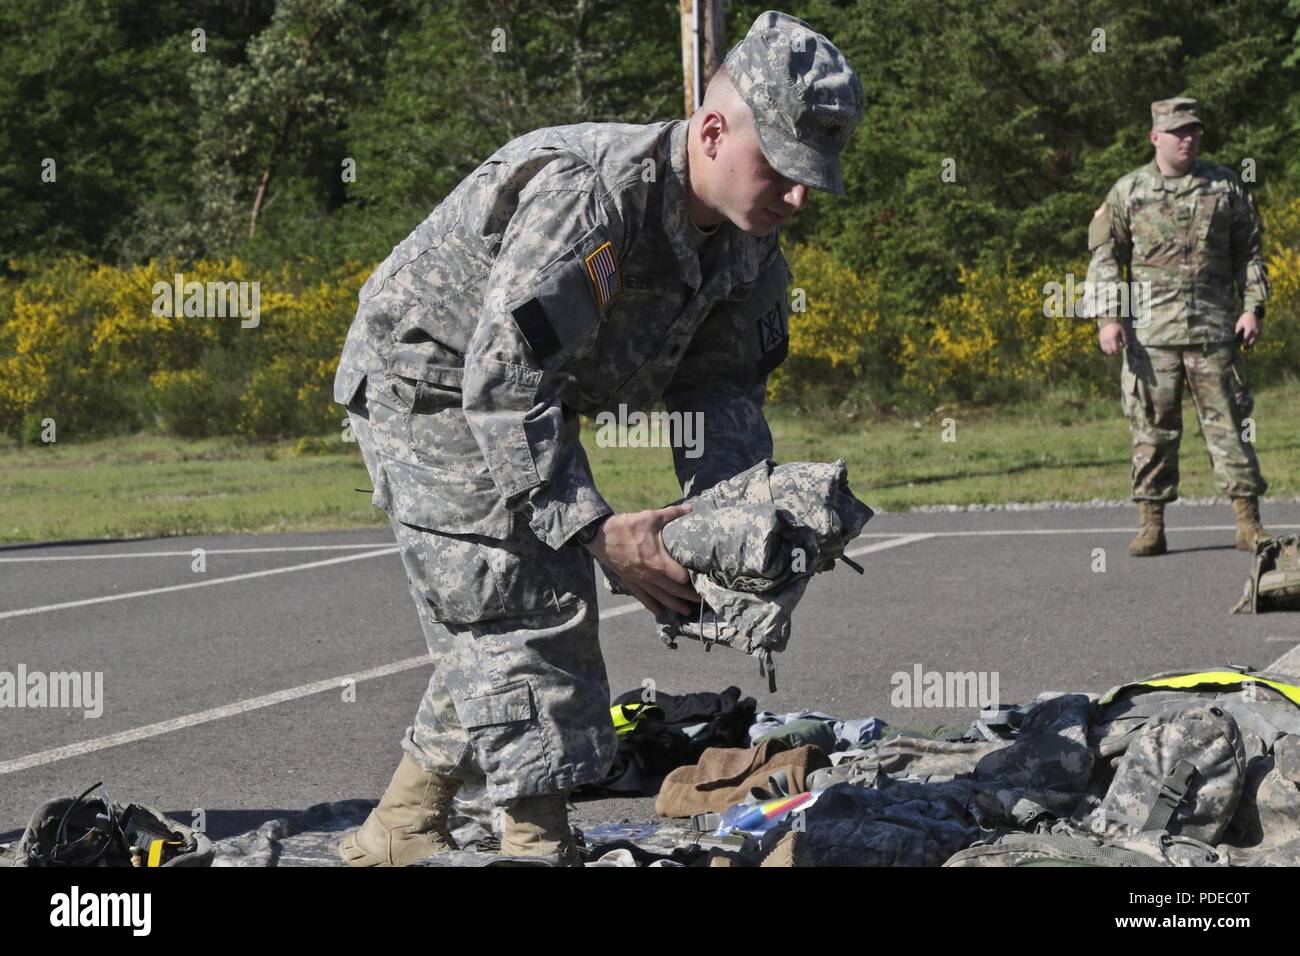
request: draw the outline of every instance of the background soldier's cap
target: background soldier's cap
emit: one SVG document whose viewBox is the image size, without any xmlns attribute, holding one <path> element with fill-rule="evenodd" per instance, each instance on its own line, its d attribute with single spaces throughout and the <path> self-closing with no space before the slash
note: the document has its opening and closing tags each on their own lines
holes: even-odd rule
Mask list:
<svg viewBox="0 0 1300 956">
<path fill-rule="evenodd" d="M 1197 99 L 1181 97 L 1155 101 L 1151 105 L 1152 129 L 1158 131 L 1168 131 L 1192 124 L 1203 125 L 1199 112 L 1199 105 Z"/>
<path fill-rule="evenodd" d="M 728 53 L 724 65 L 736 90 L 751 108 L 761 149 L 769 163 L 783 176 L 810 187 L 842 195 L 845 191 L 839 156 L 863 116 L 863 93 L 860 79 L 836 46 L 802 20 L 776 11 L 766 11 L 755 20 L 746 37 Z"/>
</svg>

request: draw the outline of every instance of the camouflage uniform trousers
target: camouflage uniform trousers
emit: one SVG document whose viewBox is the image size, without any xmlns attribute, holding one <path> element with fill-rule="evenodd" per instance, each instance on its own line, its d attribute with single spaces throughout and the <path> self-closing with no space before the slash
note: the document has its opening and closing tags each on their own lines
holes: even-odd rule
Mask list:
<svg viewBox="0 0 1300 956">
<path fill-rule="evenodd" d="M 1122 402 L 1132 435 L 1133 499 L 1169 502 L 1178 498 L 1179 469 L 1178 456 L 1182 432 L 1182 406 L 1184 382 L 1189 386 L 1214 470 L 1218 492 L 1231 497 L 1260 496 L 1267 490 L 1252 443 L 1243 439 L 1244 423 L 1254 406 L 1236 345 L 1233 341 L 1200 345 L 1147 347 L 1133 341 L 1126 352 L 1121 376 Z"/>
<path fill-rule="evenodd" d="M 473 762 L 486 778 L 489 800 L 500 806 L 523 797 L 562 793 L 607 776 L 618 743 L 609 712 L 610 691 L 598 640 L 598 614 L 593 559 L 581 546 L 567 546 L 557 551 L 540 542 L 524 521 L 516 521 L 510 538 L 501 540 L 479 535 L 441 533 L 389 517 L 434 667 L 414 720 L 403 736 L 402 746 L 426 771 L 462 779 Z M 356 403 L 347 407 L 355 436 L 373 482 L 376 454 L 368 409 Z"/>
</svg>

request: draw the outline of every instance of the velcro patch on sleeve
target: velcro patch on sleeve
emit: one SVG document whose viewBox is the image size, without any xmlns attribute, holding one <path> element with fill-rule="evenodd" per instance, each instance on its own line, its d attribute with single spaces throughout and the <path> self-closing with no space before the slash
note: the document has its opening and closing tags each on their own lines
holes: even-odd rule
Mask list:
<svg viewBox="0 0 1300 956">
<path fill-rule="evenodd" d="M 779 300 L 759 317 L 756 323 L 760 355 L 757 369 L 759 376 L 766 376 L 782 363 L 788 355 L 789 342 L 786 311 Z"/>
<path fill-rule="evenodd" d="M 507 307 L 517 327 L 537 360 L 546 364 L 555 357 L 577 352 L 593 334 L 610 302 L 621 292 L 621 276 L 616 253 L 605 226 L 598 226 L 582 238 L 564 254 L 541 271 L 529 285 L 526 293 Z"/>
<path fill-rule="evenodd" d="M 1108 211 L 1107 206 L 1104 202 L 1094 214 L 1088 229 L 1088 246 L 1089 250 L 1095 249 L 1107 241 L 1111 239 L 1110 217 Z"/>
</svg>

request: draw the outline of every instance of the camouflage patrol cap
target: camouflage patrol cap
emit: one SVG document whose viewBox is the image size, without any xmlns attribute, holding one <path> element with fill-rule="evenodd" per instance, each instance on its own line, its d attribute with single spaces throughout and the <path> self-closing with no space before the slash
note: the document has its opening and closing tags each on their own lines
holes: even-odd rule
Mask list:
<svg viewBox="0 0 1300 956">
<path fill-rule="evenodd" d="M 1158 131 L 1171 131 L 1191 124 L 1203 125 L 1199 112 L 1199 105 L 1197 99 L 1182 97 L 1155 101 L 1151 105 L 1152 129 Z"/>
<path fill-rule="evenodd" d="M 809 187 L 841 195 L 845 193 L 839 156 L 863 115 L 863 93 L 860 79 L 837 48 L 823 35 L 816 33 L 805 21 L 777 11 L 766 11 L 755 20 L 745 38 L 729 51 L 724 64 L 734 87 L 752 111 L 760 146 L 769 164 L 784 176 Z"/>
</svg>

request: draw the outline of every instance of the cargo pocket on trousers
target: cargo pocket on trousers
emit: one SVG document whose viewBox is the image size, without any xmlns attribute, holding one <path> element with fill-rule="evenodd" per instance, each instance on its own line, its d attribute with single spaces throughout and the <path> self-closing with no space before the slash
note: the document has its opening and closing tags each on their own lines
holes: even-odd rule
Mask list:
<svg viewBox="0 0 1300 956">
<path fill-rule="evenodd" d="M 1154 410 L 1149 389 L 1141 374 L 1143 366 L 1132 353 L 1126 350 L 1121 382 L 1123 411 L 1134 426 L 1141 426 L 1144 430 L 1154 417 Z"/>
<path fill-rule="evenodd" d="M 513 765 L 525 754 L 528 760 L 539 761 L 549 768 L 549 754 L 530 684 L 526 681 L 518 681 L 493 690 L 483 695 L 458 701 L 457 710 L 461 723 L 474 745 L 481 767 L 489 774 L 503 769 L 510 774 L 519 769 Z"/>
<path fill-rule="evenodd" d="M 1242 420 L 1250 416 L 1253 410 L 1253 397 L 1246 383 L 1239 354 L 1234 354 L 1229 365 L 1225 383 L 1228 392 L 1232 397 L 1236 413 L 1234 424 L 1239 428 Z"/>
<path fill-rule="evenodd" d="M 495 579 L 483 548 L 469 535 L 451 535 L 399 521 L 399 547 L 414 590 L 434 622 L 464 624 L 500 617 L 505 613 Z"/>
<path fill-rule="evenodd" d="M 466 699 L 461 703 L 460 714 L 463 726 L 468 730 L 534 721 L 535 713 L 530 686 L 527 681 L 518 681 L 480 696 Z"/>
</svg>

